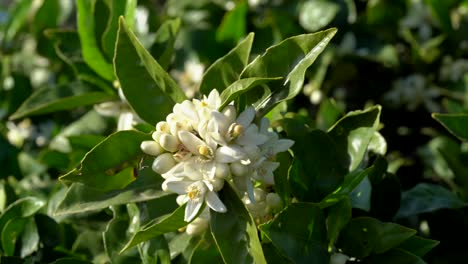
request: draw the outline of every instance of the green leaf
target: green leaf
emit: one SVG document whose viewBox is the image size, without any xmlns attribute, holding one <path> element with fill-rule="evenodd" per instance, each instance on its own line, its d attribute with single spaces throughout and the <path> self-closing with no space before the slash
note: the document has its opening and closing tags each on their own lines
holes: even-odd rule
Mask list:
<svg viewBox="0 0 468 264">
<path fill-rule="evenodd" d="M 159 236 L 139 244 L 139 249 L 142 263 L 145 264 L 158 263 L 167 264 L 171 264 L 171 259 L 168 244 L 164 236 L 160 234 Z"/>
<path fill-rule="evenodd" d="M 128 24 L 132 24 L 137 3 L 137 0 L 129 0 L 125 1 L 117 0 L 111 0 L 107 3 L 109 3 L 110 14 L 107 26 L 103 35 L 102 36 L 102 47 L 104 51 L 109 58 L 113 58 L 114 56 L 115 43 L 117 38 L 117 32 L 119 27 L 118 22 L 120 16 L 124 16 Z"/>
<path fill-rule="evenodd" d="M 34 197 L 24 197 L 16 201 L 8 206 L 5 210 L 0 217 L 0 231 L 5 227 L 6 223 L 12 219 L 19 218 L 25 218 L 33 215 L 34 214 L 45 205 L 45 202 L 41 199 Z"/>
<path fill-rule="evenodd" d="M 436 246 L 441 242 L 434 240 L 420 237 L 415 235 L 410 238 L 406 240 L 401 244 L 397 247 L 404 250 L 410 252 L 415 255 L 422 258 L 425 255 Z"/>
<path fill-rule="evenodd" d="M 299 16 L 299 22 L 307 31 L 313 32 L 319 30 L 330 23 L 334 19 L 340 8 L 338 4 L 324 0 L 310 0 L 305 2 L 300 11 Z"/>
<path fill-rule="evenodd" d="M 163 69 L 167 70 L 171 62 L 172 57 L 174 50 L 174 44 L 180 28 L 181 23 L 181 19 L 172 19 L 166 21 L 160 26 L 155 35 L 155 40 L 153 45 L 151 48 L 151 52 Z"/>
<path fill-rule="evenodd" d="M 326 233 L 325 219 L 322 210 L 316 205 L 308 203 L 293 203 L 280 213 L 275 219 L 260 226 L 260 229 L 284 255 L 295 263 L 329 263 L 329 256 L 327 252 Z"/>
<path fill-rule="evenodd" d="M 276 78 L 251 78 L 241 79 L 234 82 L 230 85 L 220 94 L 221 100 L 221 104 L 220 109 L 221 109 L 228 105 L 232 101 L 239 97 L 242 94 L 246 92 L 255 87 L 271 81 L 276 81 L 281 79 L 281 77 Z"/>
<path fill-rule="evenodd" d="M 151 139 L 150 135 L 136 131 L 130 130 L 128 131 L 119 131 L 109 136 L 87 153 L 81 162 L 80 168 L 74 170 L 60 177 L 59 180 L 67 182 L 79 182 L 91 187 L 106 191 L 116 189 L 120 189 L 126 186 L 136 178 L 134 170 L 143 154 L 140 148 L 140 142 Z"/>
<path fill-rule="evenodd" d="M 13 5 L 11 5 L 11 8 L 8 12 L 8 19 L 5 24 L 3 28 L 4 33 L 3 38 L 3 46 L 4 46 L 15 37 L 18 32 L 27 20 L 28 15 L 31 10 L 33 2 L 29 0 L 22 0 L 17 2 Z"/>
<path fill-rule="evenodd" d="M 440 123 L 451 133 L 460 139 L 464 141 L 468 141 L 468 114 L 442 114 L 434 113 L 433 112 L 432 117 Z"/>
<path fill-rule="evenodd" d="M 332 250 L 336 240 L 338 237 L 339 233 L 348 223 L 351 219 L 351 204 L 349 199 L 343 199 L 329 208 L 328 212 L 328 216 L 326 220 L 327 228 L 327 238 L 329 242 L 328 245 L 328 249 L 329 253 Z"/>
<path fill-rule="evenodd" d="M 61 258 L 49 263 L 52 264 L 92 264 L 94 263 L 85 260 L 74 258 Z"/>
<path fill-rule="evenodd" d="M 188 223 L 184 221 L 185 205 L 178 207 L 172 214 L 166 216 L 155 219 L 140 229 L 130 240 L 120 252 L 121 253 L 130 248 L 142 242 L 147 241 L 165 233 L 175 231 L 187 225 Z"/>
<path fill-rule="evenodd" d="M 10 116 L 10 119 L 19 119 L 27 116 L 44 114 L 64 110 L 70 110 L 82 106 L 90 105 L 111 100 L 116 99 L 116 96 L 111 94 L 95 90 L 81 82 L 73 82 L 53 87 L 47 87 L 37 90 L 26 100 L 23 103 L 14 114 Z"/>
<path fill-rule="evenodd" d="M 77 2 L 77 22 L 78 32 L 80 39 L 82 49 L 82 53 L 83 57 L 86 62 L 94 71 L 107 80 L 112 81 L 115 79 L 113 70 L 112 66 L 106 59 L 99 47 L 99 45 L 95 37 L 95 21 L 94 16 L 95 2 L 97 1 L 91 0 L 81 0 Z"/>
<path fill-rule="evenodd" d="M 216 34 L 216 40 L 219 42 L 227 41 L 231 41 L 236 44 L 238 40 L 246 34 L 246 18 L 249 7 L 247 1 L 239 1 L 234 8 L 225 13 L 220 25 L 217 29 Z"/>
<path fill-rule="evenodd" d="M 223 260 L 221 255 L 214 243 L 213 239 L 209 233 L 205 233 L 205 234 L 199 242 L 194 249 L 192 254 L 190 258 L 190 263 L 196 264 L 197 263 L 223 263 Z"/>
<path fill-rule="evenodd" d="M 352 111 L 348 113 L 334 124 L 327 133 L 331 136 L 338 146 L 347 146 L 347 157 L 341 157 L 342 160 L 348 160 L 348 167 L 350 171 L 354 171 L 361 162 L 371 141 L 379 123 L 381 110 L 381 106 L 377 105 L 364 110 Z"/>
<path fill-rule="evenodd" d="M 160 121 L 165 119 L 168 114 L 172 112 L 173 105 L 184 100 L 185 96 L 183 92 L 180 88 L 167 72 L 158 64 L 147 50 L 143 47 L 134 34 L 128 27 L 122 17 L 119 21 L 119 30 L 114 61 L 115 71 L 120 83 L 123 93 L 131 106 L 140 117 L 147 122 L 153 125 Z"/>
<path fill-rule="evenodd" d="M 25 218 L 28 220 L 22 234 L 21 239 L 21 247 L 20 256 L 23 257 L 23 258 L 32 254 L 36 251 L 38 250 L 40 240 L 39 237 L 38 228 L 36 224 L 35 219 L 32 217 L 27 217 L 29 218 Z"/>
<path fill-rule="evenodd" d="M 398 263 L 419 264 L 426 264 L 426 262 L 424 261 L 419 257 L 411 253 L 401 249 L 397 248 L 388 251 L 382 254 L 379 254 L 373 255 L 365 259 L 362 263 L 367 264 L 391 264 Z"/>
<path fill-rule="evenodd" d="M 206 71 L 203 76 L 200 86 L 200 92 L 203 94 L 208 94 L 213 89 L 217 89 L 221 93 L 231 84 L 239 79 L 239 76 L 246 65 L 247 65 L 254 36 L 251 32 L 247 37 L 228 53 L 214 62 Z"/>
<path fill-rule="evenodd" d="M 222 190 L 218 193 L 220 197 L 227 209 L 227 213 L 218 213 L 214 211 L 210 211 L 211 218 L 210 223 L 211 230 L 213 237 L 225 263 L 266 263 L 258 236 L 257 229 L 254 221 L 246 209 L 244 205 L 236 193 L 229 184 L 225 184 Z"/>
<path fill-rule="evenodd" d="M 14 255 L 15 251 L 15 248 L 17 239 L 23 231 L 28 222 L 28 218 L 12 218 L 5 224 L 1 232 L 1 239 L 3 252 L 6 256 L 10 256 Z"/>
<path fill-rule="evenodd" d="M 382 222 L 374 218 L 366 217 L 359 217 L 351 220 L 345 228 L 341 231 L 337 246 L 342 249 L 344 254 L 359 258 L 363 258 L 373 254 L 383 253 L 399 245 L 404 241 L 416 234 L 416 230 L 410 229 L 394 223 L 390 223 Z"/>
<path fill-rule="evenodd" d="M 252 102 L 260 112 L 260 116 L 264 115 L 277 104 L 282 101 L 290 99 L 297 95 L 303 88 L 305 73 L 308 68 L 325 48 L 337 30 L 333 28 L 326 30 L 311 34 L 298 35 L 287 39 L 267 49 L 265 53 L 259 56 L 246 67 L 241 74 L 239 78 L 260 77 L 264 78 L 275 77 L 284 77 L 284 83 L 276 82 L 274 86 L 270 86 L 271 94 L 265 98 L 257 97 L 249 98 L 249 94 L 256 95 L 248 92 L 244 98 L 248 98 L 248 102 Z"/>
<path fill-rule="evenodd" d="M 467 206 L 468 204 L 464 202 L 455 194 L 449 190 L 439 185 L 424 183 L 420 183 L 411 189 L 403 192 L 401 202 L 400 208 L 395 217 L 398 218 L 404 218 L 409 216 L 427 212 L 431 212 L 439 209 L 448 208 L 459 208 Z"/>
<path fill-rule="evenodd" d="M 362 180 L 349 195 L 349 196 L 351 203 L 352 208 L 358 208 L 365 211 L 369 212 L 371 209 L 372 185 L 368 177 L 364 177 Z"/>
<path fill-rule="evenodd" d="M 58 207 L 55 213 L 57 215 L 71 214 L 97 210 L 105 208 L 109 206 L 143 201 L 165 197 L 170 194 L 161 190 L 161 186 L 163 178 L 152 171 L 150 167 L 147 167 L 140 172 L 137 179 L 121 190 L 111 191 L 107 191 L 99 190 L 77 183 L 72 184 L 68 190 L 63 200 Z"/>
</svg>

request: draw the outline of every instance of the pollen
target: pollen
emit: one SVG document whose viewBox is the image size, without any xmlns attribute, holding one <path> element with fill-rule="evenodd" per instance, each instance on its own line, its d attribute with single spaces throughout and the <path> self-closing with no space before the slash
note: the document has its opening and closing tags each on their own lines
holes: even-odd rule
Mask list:
<svg viewBox="0 0 468 264">
<path fill-rule="evenodd" d="M 209 147 L 205 145 L 200 145 L 202 146 L 198 146 L 198 151 L 200 155 L 206 158 L 211 159 L 213 158 L 213 152 L 210 147 Z"/>
<path fill-rule="evenodd" d="M 201 191 L 199 187 L 191 185 L 187 187 L 187 196 L 188 196 L 190 200 L 195 200 L 199 199 L 201 195 Z"/>
</svg>

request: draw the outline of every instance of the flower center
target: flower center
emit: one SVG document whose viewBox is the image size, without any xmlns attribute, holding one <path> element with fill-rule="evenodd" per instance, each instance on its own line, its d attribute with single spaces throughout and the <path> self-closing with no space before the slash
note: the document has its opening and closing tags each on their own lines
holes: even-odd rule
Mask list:
<svg viewBox="0 0 468 264">
<path fill-rule="evenodd" d="M 202 145 L 198 146 L 198 151 L 201 156 L 205 158 L 210 160 L 214 158 L 213 151 L 211 148 L 205 145 Z"/>
<path fill-rule="evenodd" d="M 244 131 L 244 127 L 242 125 L 235 123 L 232 123 L 228 129 L 228 135 L 230 139 L 234 139 L 240 136 Z"/>
<path fill-rule="evenodd" d="M 202 191 L 199 187 L 200 186 L 194 185 L 190 185 L 189 187 L 188 185 L 186 192 L 187 190 L 187 196 L 188 196 L 190 200 L 197 200 L 201 197 Z"/>
</svg>

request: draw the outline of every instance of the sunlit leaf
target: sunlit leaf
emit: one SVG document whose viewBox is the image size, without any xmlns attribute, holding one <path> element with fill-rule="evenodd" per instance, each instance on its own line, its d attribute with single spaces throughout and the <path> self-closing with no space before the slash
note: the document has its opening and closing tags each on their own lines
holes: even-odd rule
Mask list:
<svg viewBox="0 0 468 264">
<path fill-rule="evenodd" d="M 468 141 L 468 114 L 442 114 L 434 113 L 433 112 L 432 117 L 442 124 L 447 130 L 460 139 L 466 141 Z"/>
<path fill-rule="evenodd" d="M 115 44 L 117 37 L 117 33 L 119 25 L 118 22 L 120 16 L 124 16 L 127 22 L 132 25 L 134 19 L 137 0 L 129 0 L 125 1 L 117 0 L 109 0 L 109 7 L 110 11 L 109 20 L 101 41 L 102 43 L 102 47 L 107 56 L 111 59 L 114 55 Z"/>
</svg>

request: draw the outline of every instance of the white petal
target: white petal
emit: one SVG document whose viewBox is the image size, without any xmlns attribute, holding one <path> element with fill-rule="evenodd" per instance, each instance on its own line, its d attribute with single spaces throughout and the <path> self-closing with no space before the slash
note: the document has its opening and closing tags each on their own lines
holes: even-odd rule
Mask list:
<svg viewBox="0 0 468 264">
<path fill-rule="evenodd" d="M 176 165 L 176 163 L 172 156 L 172 154 L 168 153 L 164 153 L 155 158 L 155 159 L 152 164 L 152 170 L 159 174 L 164 178 L 168 178 L 170 176 L 165 176 L 165 174 L 172 170 Z"/>
<path fill-rule="evenodd" d="M 249 199 L 253 205 L 254 204 L 256 203 L 254 192 L 254 189 L 253 184 L 250 178 L 249 177 L 245 177 L 246 191 L 248 195 Z"/>
<path fill-rule="evenodd" d="M 256 114 L 254 107 L 250 106 L 244 110 L 238 117 L 236 121 L 236 123 L 242 125 L 244 128 L 249 126 L 250 124 L 253 120 L 255 116 L 255 112 Z"/>
<path fill-rule="evenodd" d="M 143 141 L 140 145 L 141 150 L 145 153 L 149 155 L 156 156 L 160 155 L 163 150 L 159 143 L 153 140 L 148 140 L 150 141 Z"/>
<path fill-rule="evenodd" d="M 294 141 L 289 139 L 279 139 L 274 146 L 274 148 L 275 154 L 281 152 L 287 151 L 294 143 Z"/>
<path fill-rule="evenodd" d="M 267 134 L 270 123 L 268 119 L 264 117 L 260 120 L 259 128 L 259 132 L 263 134 Z"/>
<path fill-rule="evenodd" d="M 215 89 L 213 89 L 208 96 L 207 100 L 206 100 L 209 105 L 212 109 L 218 109 L 221 104 L 221 99 L 219 95 L 219 92 Z"/>
<path fill-rule="evenodd" d="M 258 130 L 258 128 L 255 124 L 251 124 L 244 133 L 237 138 L 236 142 L 241 145 L 247 146 L 252 145 L 261 145 L 265 143 L 268 139 L 268 136 L 264 134 L 260 134 Z"/>
<path fill-rule="evenodd" d="M 246 157 L 245 153 L 241 147 L 234 145 L 230 145 L 232 146 L 223 146 L 217 149 L 216 152 L 215 158 L 217 162 L 226 163 L 228 163 L 238 161 Z"/>
<path fill-rule="evenodd" d="M 180 140 L 189 151 L 196 155 L 199 155 L 198 148 L 199 146 L 206 145 L 203 141 L 193 134 L 187 131 L 179 131 L 178 136 Z"/>
<path fill-rule="evenodd" d="M 227 211 L 227 209 L 223 203 L 219 198 L 215 192 L 210 191 L 208 192 L 207 193 L 205 199 L 208 206 L 212 209 L 217 212 L 223 213 Z"/>
<path fill-rule="evenodd" d="M 164 182 L 166 182 L 167 189 L 178 194 L 186 194 L 186 190 L 189 185 L 193 184 L 193 181 L 186 181 L 180 180 L 168 179 Z"/>
<path fill-rule="evenodd" d="M 122 112 L 119 117 L 118 122 L 117 130 L 119 131 L 126 130 L 130 130 L 134 127 L 132 125 L 134 118 L 134 117 L 133 113 L 129 112 Z"/>
<path fill-rule="evenodd" d="M 196 200 L 190 200 L 188 201 L 186 206 L 185 211 L 184 221 L 188 222 L 192 221 L 195 216 L 196 216 L 202 205 L 203 201 L 203 199 L 198 199 Z"/>
</svg>

